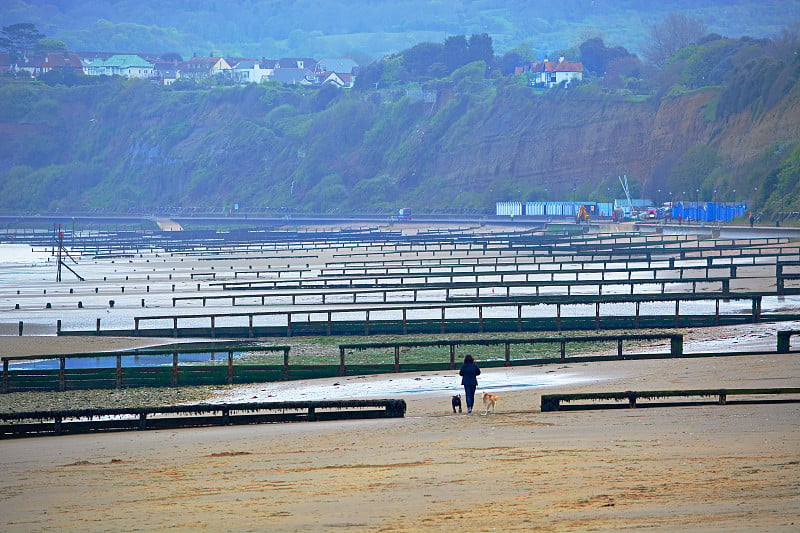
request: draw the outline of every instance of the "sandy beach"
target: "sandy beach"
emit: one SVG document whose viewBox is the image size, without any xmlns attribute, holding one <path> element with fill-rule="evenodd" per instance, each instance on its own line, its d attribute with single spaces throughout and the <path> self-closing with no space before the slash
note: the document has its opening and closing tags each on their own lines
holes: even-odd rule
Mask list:
<svg viewBox="0 0 800 533">
<path fill-rule="evenodd" d="M 539 400 L 541 393 L 676 388 L 799 386 L 800 364 L 796 354 L 645 361 L 625 361 L 488 369 L 479 378 L 483 387 L 507 381 L 556 384 L 491 390 L 502 397 L 495 414 L 452 414 L 448 391 L 425 393 L 425 381 L 443 381 L 458 389 L 455 372 L 390 375 L 256 385 L 221 391 L 214 401 L 237 401 L 245 397 L 272 400 L 371 395 L 365 382 L 378 391 L 419 387 L 420 391 L 391 396 L 404 398 L 409 406 L 405 419 L 306 423 L 35 438 L 1 442 L 0 492 L 3 502 L 2 531 L 519 531 L 797 531 L 800 526 L 800 404 L 725 405 L 540 413 Z M 766 343 L 766 337 L 752 331 L 741 338 Z"/>
</svg>

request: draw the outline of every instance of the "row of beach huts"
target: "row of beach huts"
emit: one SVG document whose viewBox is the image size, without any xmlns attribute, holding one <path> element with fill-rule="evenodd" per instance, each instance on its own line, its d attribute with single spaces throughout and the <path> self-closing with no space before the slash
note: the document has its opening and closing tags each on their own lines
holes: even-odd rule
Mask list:
<svg viewBox="0 0 800 533">
<path fill-rule="evenodd" d="M 729 222 L 733 219 L 744 216 L 748 207 L 744 202 L 734 203 L 704 202 L 685 202 L 669 203 L 656 207 L 651 200 L 640 199 L 617 200 L 613 203 L 571 201 L 573 202 L 533 202 L 505 201 L 496 203 L 496 216 L 511 216 L 554 217 L 574 219 L 579 216 L 582 206 L 591 219 L 634 218 L 666 218 L 712 222 L 716 221 Z"/>
</svg>

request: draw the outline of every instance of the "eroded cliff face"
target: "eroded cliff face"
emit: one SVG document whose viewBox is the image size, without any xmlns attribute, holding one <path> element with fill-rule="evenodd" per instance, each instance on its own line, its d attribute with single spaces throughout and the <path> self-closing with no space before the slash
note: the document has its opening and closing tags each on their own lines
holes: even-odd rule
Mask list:
<svg viewBox="0 0 800 533">
<path fill-rule="evenodd" d="M 676 160 L 688 149 L 698 144 L 707 144 L 716 150 L 726 165 L 736 166 L 758 157 L 774 143 L 796 144 L 800 139 L 800 107 L 796 90 L 773 109 L 758 116 L 748 109 L 724 121 L 715 120 L 713 108 L 716 90 L 710 89 L 675 97 L 665 97 L 657 107 L 650 102 L 641 102 L 553 99 L 531 100 L 527 105 L 506 109 L 498 108 L 473 133 L 472 138 L 452 149 L 438 151 L 427 173 L 445 178 L 456 187 L 470 187 L 477 191 L 485 190 L 496 178 L 505 176 L 535 184 L 561 196 L 585 182 L 598 184 L 624 174 L 637 179 L 648 189 L 655 190 Z"/>
<path fill-rule="evenodd" d="M 711 141 L 728 166 L 744 165 L 770 150 L 784 150 L 800 142 L 800 86 L 796 86 L 793 91 L 780 100 L 777 105 L 768 110 L 760 112 L 749 109 L 717 125 L 719 131 Z"/>
</svg>

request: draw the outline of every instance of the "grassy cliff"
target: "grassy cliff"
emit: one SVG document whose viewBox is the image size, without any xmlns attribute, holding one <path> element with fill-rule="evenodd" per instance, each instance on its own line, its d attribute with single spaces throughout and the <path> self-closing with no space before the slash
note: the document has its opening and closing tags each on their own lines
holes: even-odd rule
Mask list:
<svg viewBox="0 0 800 533">
<path fill-rule="evenodd" d="M 800 60 L 779 60 L 761 44 L 762 53 L 743 58 L 713 85 L 687 83 L 697 50 L 676 64 L 681 68 L 648 96 L 636 97 L 627 92 L 604 90 L 592 82 L 546 91 L 533 90 L 515 77 L 485 79 L 481 64 L 466 65 L 447 78 L 424 85 L 365 92 L 285 87 L 273 84 L 174 91 L 142 81 L 109 80 L 93 85 L 68 87 L 16 82 L 0 83 L 0 212 L 77 211 L 100 207 L 117 212 L 168 206 L 288 208 L 316 212 L 381 212 L 405 205 L 421 210 L 453 210 L 491 213 L 496 200 L 593 199 L 599 201 L 621 196 L 617 176 L 627 175 L 641 194 L 657 199 L 748 200 L 767 213 L 800 210 Z"/>
</svg>

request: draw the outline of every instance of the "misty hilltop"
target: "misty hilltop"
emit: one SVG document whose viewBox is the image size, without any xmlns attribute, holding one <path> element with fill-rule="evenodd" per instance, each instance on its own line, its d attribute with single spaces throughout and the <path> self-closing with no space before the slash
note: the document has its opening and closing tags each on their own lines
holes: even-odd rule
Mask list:
<svg viewBox="0 0 800 533">
<path fill-rule="evenodd" d="M 452 35 L 489 34 L 500 54 L 525 43 L 537 51 L 540 58 L 577 45 L 589 35 L 600 35 L 608 44 L 621 46 L 640 54 L 648 28 L 674 11 L 704 22 L 709 32 L 731 37 L 775 38 L 783 26 L 800 17 L 800 0 L 703 0 L 565 0 L 558 2 L 537 0 L 327 0 L 320 2 L 297 0 L 264 1 L 174 0 L 147 2 L 133 0 L 4 0 L 0 15 L 0 26 L 30 22 L 51 38 L 65 42 L 69 50 L 107 50 L 131 53 L 178 53 L 187 58 L 193 55 L 278 57 L 353 57 L 363 64 L 424 42 L 440 42 Z"/>
</svg>

